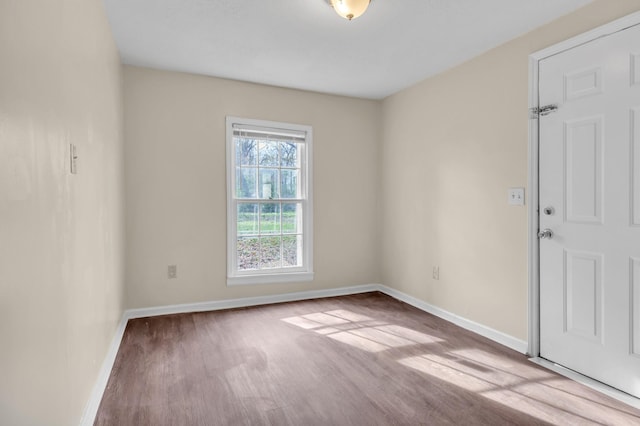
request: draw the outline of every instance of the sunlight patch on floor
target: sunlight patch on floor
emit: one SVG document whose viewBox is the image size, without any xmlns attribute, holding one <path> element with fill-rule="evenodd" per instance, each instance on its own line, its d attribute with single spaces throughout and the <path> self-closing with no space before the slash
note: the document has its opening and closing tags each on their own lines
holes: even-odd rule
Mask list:
<svg viewBox="0 0 640 426">
<path fill-rule="evenodd" d="M 397 361 L 403 365 L 541 420 L 555 424 L 640 424 L 640 418 L 623 410 L 600 401 L 586 390 L 548 371 L 530 366 L 508 358 L 476 348 L 447 350 L 444 346 L 434 346 L 430 352 L 417 356 L 403 358 Z M 363 351 L 377 353 L 396 348 L 445 342 L 445 340 L 401 326 L 387 323 L 346 310 L 331 310 L 281 319 L 287 323 L 314 332 Z M 595 404 L 601 408 L 596 415 L 591 414 L 588 419 L 581 414 Z"/>
<path fill-rule="evenodd" d="M 544 379 L 557 378 L 557 375 L 549 371 L 538 368 L 512 360 L 507 359 L 507 358 L 478 349 L 473 348 L 471 349 L 462 349 L 450 351 L 451 355 L 464 359 L 469 359 L 487 366 L 493 369 L 498 369 L 513 374 L 517 370 L 517 376 L 526 379 Z"/>
<path fill-rule="evenodd" d="M 477 349 L 452 351 L 445 354 L 429 354 L 401 359 L 399 363 L 461 388 L 472 392 L 526 414 L 551 423 L 572 424 L 638 424 L 640 419 L 623 411 L 562 389 L 559 386 L 567 381 L 547 372 L 514 362 L 506 358 Z M 595 404 L 601 405 L 598 414 L 585 418 L 581 414 Z"/>
<path fill-rule="evenodd" d="M 404 327 L 375 320 L 375 319 L 346 310 L 332 310 L 281 319 L 283 321 L 306 330 L 310 330 L 359 349 L 374 353 L 394 348 L 420 344 L 428 344 L 442 342 L 442 339 Z"/>
<path fill-rule="evenodd" d="M 366 338 L 364 338 L 350 332 L 338 332 L 340 333 L 330 334 L 327 336 L 340 342 L 348 344 L 359 349 L 364 350 L 370 352 L 380 352 L 389 349 L 389 346 L 377 342 Z"/>
</svg>

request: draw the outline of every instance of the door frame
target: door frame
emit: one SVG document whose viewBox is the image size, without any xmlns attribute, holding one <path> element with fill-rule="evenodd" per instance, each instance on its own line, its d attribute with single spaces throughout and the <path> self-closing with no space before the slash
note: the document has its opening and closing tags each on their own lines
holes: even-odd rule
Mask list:
<svg viewBox="0 0 640 426">
<path fill-rule="evenodd" d="M 528 325 L 527 354 L 533 358 L 540 357 L 540 279 L 539 242 L 537 235 L 539 227 L 539 120 L 530 116 L 529 120 L 528 167 L 528 280 Z M 592 41 L 618 32 L 640 24 L 640 12 L 636 12 L 531 54 L 529 58 L 529 111 L 540 108 L 538 96 L 539 74 L 539 62 L 544 59 Z"/>
</svg>

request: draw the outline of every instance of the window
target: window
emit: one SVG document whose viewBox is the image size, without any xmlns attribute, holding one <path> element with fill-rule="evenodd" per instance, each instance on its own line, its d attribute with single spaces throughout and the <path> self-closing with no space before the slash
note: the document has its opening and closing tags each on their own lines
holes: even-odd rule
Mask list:
<svg viewBox="0 0 640 426">
<path fill-rule="evenodd" d="M 312 212 L 311 179 L 312 129 L 307 126 L 231 117 L 227 117 L 227 241 L 227 285 L 300 281 L 313 280 L 312 255 Z"/>
</svg>

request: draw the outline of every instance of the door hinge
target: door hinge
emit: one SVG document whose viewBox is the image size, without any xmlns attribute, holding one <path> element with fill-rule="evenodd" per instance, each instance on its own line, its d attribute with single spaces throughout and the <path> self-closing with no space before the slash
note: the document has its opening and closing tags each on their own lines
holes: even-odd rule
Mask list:
<svg viewBox="0 0 640 426">
<path fill-rule="evenodd" d="M 551 104 L 541 107 L 534 107 L 529 109 L 530 117 L 530 119 L 536 119 L 540 117 L 541 116 L 545 116 L 549 114 L 558 110 L 559 106 L 558 104 Z"/>
</svg>

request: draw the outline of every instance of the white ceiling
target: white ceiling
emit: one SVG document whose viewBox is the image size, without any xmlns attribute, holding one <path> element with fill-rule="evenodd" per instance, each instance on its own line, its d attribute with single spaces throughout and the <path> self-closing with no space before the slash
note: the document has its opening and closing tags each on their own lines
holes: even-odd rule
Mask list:
<svg viewBox="0 0 640 426">
<path fill-rule="evenodd" d="M 593 0 L 372 0 L 368 10 L 362 17 L 350 22 L 338 16 L 325 0 L 104 0 L 112 29 L 123 63 L 214 76 L 278 86 L 365 98 L 380 99 L 469 59 L 588 3 Z"/>
</svg>

